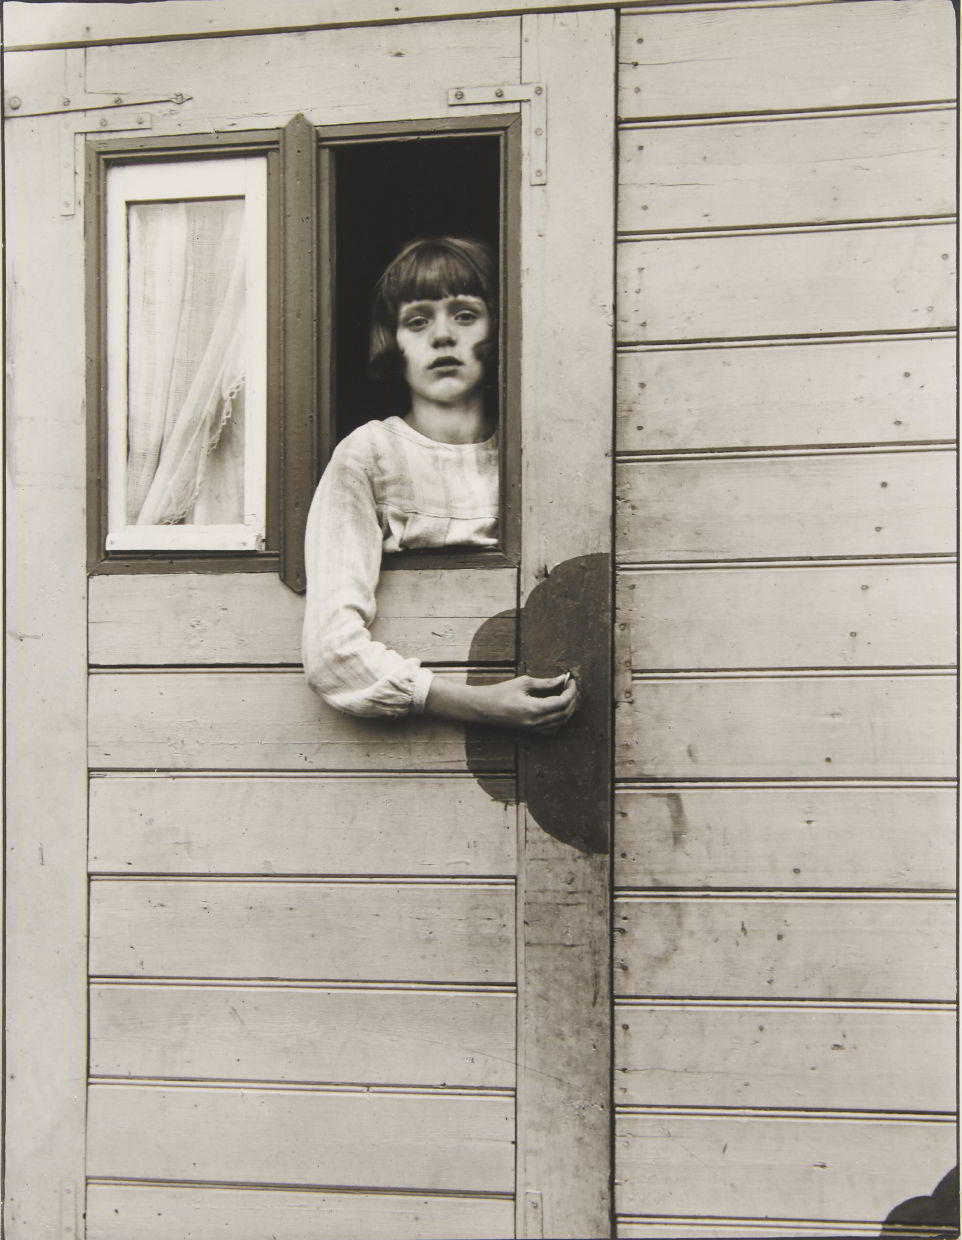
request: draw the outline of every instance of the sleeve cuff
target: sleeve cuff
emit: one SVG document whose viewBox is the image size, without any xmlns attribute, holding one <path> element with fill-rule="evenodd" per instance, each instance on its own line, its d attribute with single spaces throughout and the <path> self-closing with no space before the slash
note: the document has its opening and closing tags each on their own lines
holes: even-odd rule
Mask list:
<svg viewBox="0 0 962 1240">
<path fill-rule="evenodd" d="M 413 683 L 413 690 L 411 708 L 411 713 L 416 714 L 424 713 L 427 697 L 435 674 L 429 669 L 420 666 L 414 674 Z"/>
</svg>

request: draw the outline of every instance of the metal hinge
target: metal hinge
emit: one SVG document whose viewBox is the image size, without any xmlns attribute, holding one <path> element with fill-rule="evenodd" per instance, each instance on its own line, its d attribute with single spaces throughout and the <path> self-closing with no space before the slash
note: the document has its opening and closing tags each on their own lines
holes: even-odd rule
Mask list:
<svg viewBox="0 0 962 1240">
<path fill-rule="evenodd" d="M 529 105 L 522 112 L 522 122 L 525 128 L 524 145 L 529 162 L 530 182 L 535 185 L 545 184 L 547 180 L 547 88 L 541 83 L 523 83 L 481 87 L 456 87 L 448 91 L 447 100 L 449 106 L 466 106 L 483 104 L 518 103 Z"/>
<path fill-rule="evenodd" d="M 27 97 L 8 90 L 4 95 L 4 118 L 11 120 L 20 118 L 69 113 L 78 113 L 96 109 L 141 108 L 151 104 L 170 103 L 181 104 L 188 98 L 182 93 L 141 97 L 134 94 L 112 91 L 91 92 L 86 89 L 86 48 L 64 49 L 63 90 L 41 89 Z"/>
</svg>

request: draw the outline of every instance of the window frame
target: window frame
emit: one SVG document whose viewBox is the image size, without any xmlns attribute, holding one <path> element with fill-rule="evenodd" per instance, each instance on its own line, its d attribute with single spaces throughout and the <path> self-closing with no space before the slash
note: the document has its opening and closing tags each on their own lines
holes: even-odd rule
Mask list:
<svg viewBox="0 0 962 1240">
<path fill-rule="evenodd" d="M 266 161 L 261 155 L 202 161 L 186 160 L 115 164 L 107 176 L 107 248 L 105 270 L 107 297 L 107 492 L 108 528 L 105 541 L 106 551 L 252 551 L 261 549 L 266 539 L 266 291 Z M 241 244 L 247 253 L 245 310 L 247 346 L 244 412 L 243 519 L 239 522 L 138 525 L 128 521 L 128 457 L 130 404 L 127 379 L 130 363 L 130 210 L 131 206 L 240 199 L 245 204 Z M 172 176 L 182 182 L 173 194 Z"/>
<path fill-rule="evenodd" d="M 305 590 L 304 531 L 311 499 L 334 446 L 334 179 L 332 150 L 343 144 L 498 134 L 501 144 L 499 374 L 500 435 L 500 535 L 498 548 L 408 551 L 384 556 L 383 570 L 518 567 L 521 547 L 521 435 L 520 210 L 522 179 L 521 116 L 515 111 L 391 122 L 316 126 L 298 113 L 282 128 L 224 133 L 91 140 L 87 142 L 85 204 L 88 493 L 88 572 L 93 573 L 275 572 L 296 593 Z M 107 171 L 119 165 L 261 155 L 266 157 L 267 273 L 266 454 L 266 536 L 261 550 L 108 549 L 107 289 L 105 280 Z"/>
</svg>

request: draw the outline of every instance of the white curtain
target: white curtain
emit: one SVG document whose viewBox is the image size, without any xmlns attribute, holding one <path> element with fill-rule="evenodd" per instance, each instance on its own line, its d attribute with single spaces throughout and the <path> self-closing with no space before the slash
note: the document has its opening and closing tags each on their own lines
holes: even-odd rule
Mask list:
<svg viewBox="0 0 962 1240">
<path fill-rule="evenodd" d="M 129 205 L 128 344 L 128 439 L 127 512 L 129 524 L 236 523 L 243 522 L 243 394 L 245 355 L 245 257 L 243 245 L 244 200 L 240 199 L 134 203 Z"/>
</svg>

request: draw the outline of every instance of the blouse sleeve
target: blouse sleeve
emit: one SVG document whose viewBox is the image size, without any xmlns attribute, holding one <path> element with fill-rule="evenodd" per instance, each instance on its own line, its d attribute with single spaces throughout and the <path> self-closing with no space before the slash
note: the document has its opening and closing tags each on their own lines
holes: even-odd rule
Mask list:
<svg viewBox="0 0 962 1240">
<path fill-rule="evenodd" d="M 308 682 L 332 707 L 356 716 L 401 716 L 422 711 L 432 679 L 431 671 L 421 667 L 418 658 L 405 658 L 371 637 L 370 630 L 376 611 L 375 593 L 381 565 L 382 535 L 374 500 L 370 470 L 362 450 L 348 439 L 336 448 L 316 492 L 309 513 L 305 540 L 307 588 L 302 654 Z"/>
</svg>

